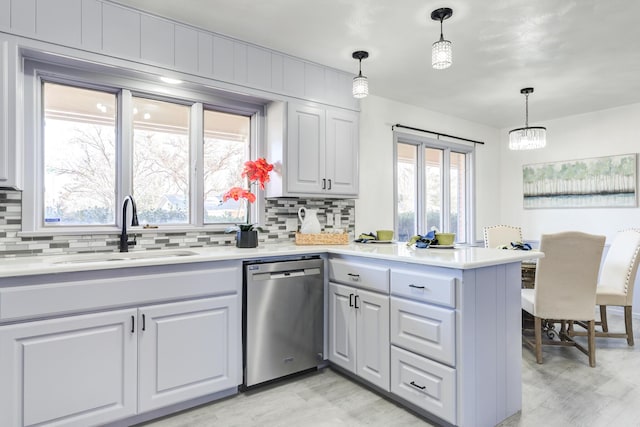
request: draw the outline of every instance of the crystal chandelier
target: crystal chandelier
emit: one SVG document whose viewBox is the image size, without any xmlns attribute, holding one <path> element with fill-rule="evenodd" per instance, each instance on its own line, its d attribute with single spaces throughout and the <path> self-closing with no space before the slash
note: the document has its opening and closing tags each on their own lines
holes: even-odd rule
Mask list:
<svg viewBox="0 0 640 427">
<path fill-rule="evenodd" d="M 361 63 L 362 59 L 368 58 L 369 54 L 365 51 L 355 51 L 352 55 L 353 58 L 359 60 L 359 73 L 353 80 L 353 84 L 352 91 L 354 98 L 365 98 L 368 94 L 368 82 L 367 77 L 362 75 L 361 67 Z"/>
<path fill-rule="evenodd" d="M 451 66 L 452 62 L 452 43 L 449 41 L 444 39 L 442 29 L 443 20 L 450 18 L 453 13 L 451 8 L 441 8 L 434 10 L 431 14 L 431 19 L 440 21 L 441 27 L 440 39 L 432 44 L 432 67 L 435 69 L 445 69 Z"/>
<path fill-rule="evenodd" d="M 546 127 L 529 127 L 528 122 L 528 96 L 535 90 L 532 88 L 523 88 L 520 92 L 525 95 L 525 103 L 526 107 L 525 112 L 525 127 L 513 129 L 509 133 L 509 148 L 512 150 L 529 150 L 542 148 L 546 146 Z"/>
</svg>

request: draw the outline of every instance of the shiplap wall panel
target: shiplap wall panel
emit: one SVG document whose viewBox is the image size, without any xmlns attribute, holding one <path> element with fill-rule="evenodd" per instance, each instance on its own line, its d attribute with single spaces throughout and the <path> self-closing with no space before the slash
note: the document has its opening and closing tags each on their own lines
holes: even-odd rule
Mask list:
<svg viewBox="0 0 640 427">
<path fill-rule="evenodd" d="M 284 57 L 284 91 L 296 97 L 303 97 L 305 88 L 304 77 L 305 77 L 304 70 L 304 62 L 291 57 Z"/>
<path fill-rule="evenodd" d="M 69 46 L 81 46 L 82 20 L 82 13 L 81 0 L 58 0 L 54 1 L 46 0 L 37 0 L 36 5 L 36 31 L 38 35 L 48 41 Z"/>
<path fill-rule="evenodd" d="M 304 63 L 304 97 L 311 100 L 320 101 L 324 99 L 325 95 L 325 76 L 324 67 L 310 63 Z"/>
<path fill-rule="evenodd" d="M 248 62 L 247 66 L 248 70 L 248 75 L 247 82 L 250 86 L 265 89 L 271 89 L 271 75 L 272 71 L 271 64 L 271 53 L 264 49 L 259 48 L 252 46 L 248 46 Z"/>
<path fill-rule="evenodd" d="M 141 16 L 139 12 L 110 4 L 103 3 L 103 52 L 128 59 L 140 59 L 140 30 L 141 32 L 140 20 Z"/>
<path fill-rule="evenodd" d="M 21 34 L 31 36 L 35 34 L 36 8 L 35 0 L 11 0 L 11 29 L 15 30 Z"/>
<path fill-rule="evenodd" d="M 191 28 L 179 25 L 175 25 L 175 65 L 178 70 L 194 73 L 198 73 L 198 31 Z"/>
<path fill-rule="evenodd" d="M 217 79 L 228 81 L 233 81 L 234 75 L 234 42 L 231 40 L 220 36 L 214 35 L 213 54 L 213 76 Z"/>
<path fill-rule="evenodd" d="M 140 26 L 141 26 L 140 37 L 140 55 L 141 59 L 166 66 L 174 67 L 174 52 L 175 42 L 174 38 L 175 24 L 169 21 L 151 16 L 145 15 L 141 15 Z"/>
<path fill-rule="evenodd" d="M 246 84 L 248 79 L 248 72 L 247 68 L 248 62 L 247 57 L 248 53 L 247 44 L 234 41 L 234 83 Z"/>
<path fill-rule="evenodd" d="M 0 0 L 0 28 L 4 28 L 9 29 L 11 24 L 11 0 Z"/>
<path fill-rule="evenodd" d="M 102 3 L 96 0 L 82 0 L 81 8 L 82 8 L 81 44 L 86 49 L 98 52 L 102 50 L 102 27 L 103 23 L 102 14 Z"/>
<path fill-rule="evenodd" d="M 0 28 L 5 28 L 11 33 L 75 48 L 80 47 L 89 51 L 184 72 L 222 81 L 347 108 L 357 108 L 358 103 L 351 96 L 351 74 L 332 69 L 224 36 L 193 28 L 123 6 L 101 0 L 0 0 Z"/>
<path fill-rule="evenodd" d="M 273 52 L 271 54 L 271 89 L 277 92 L 282 92 L 284 88 L 284 56 Z"/>
<path fill-rule="evenodd" d="M 213 37 L 210 33 L 198 32 L 198 72 L 202 75 L 207 76 L 211 76 L 213 73 Z"/>
</svg>

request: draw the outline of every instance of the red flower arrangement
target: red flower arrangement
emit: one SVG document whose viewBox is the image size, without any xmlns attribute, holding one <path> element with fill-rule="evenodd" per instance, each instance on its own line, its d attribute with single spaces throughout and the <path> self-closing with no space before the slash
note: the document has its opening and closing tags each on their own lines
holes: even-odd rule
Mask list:
<svg viewBox="0 0 640 427">
<path fill-rule="evenodd" d="M 263 158 L 259 158 L 254 161 L 248 161 L 244 163 L 244 168 L 241 174 L 241 178 L 247 178 L 249 182 L 249 189 L 245 189 L 241 187 L 233 187 L 223 194 L 222 201 L 223 203 L 230 199 L 238 201 L 240 199 L 246 199 L 250 204 L 256 201 L 256 195 L 251 192 L 250 186 L 258 184 L 263 191 L 265 188 L 265 183 L 269 182 L 270 179 L 269 174 L 273 169 L 273 165 L 269 163 Z M 251 224 L 237 226 L 243 231 L 249 231 L 254 228 L 252 224 Z"/>
</svg>

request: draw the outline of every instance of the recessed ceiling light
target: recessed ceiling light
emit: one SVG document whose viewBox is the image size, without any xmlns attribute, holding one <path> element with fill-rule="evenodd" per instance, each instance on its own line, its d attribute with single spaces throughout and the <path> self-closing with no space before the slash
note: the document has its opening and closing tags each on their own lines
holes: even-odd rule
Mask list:
<svg viewBox="0 0 640 427">
<path fill-rule="evenodd" d="M 160 77 L 160 80 L 166 83 L 171 84 L 178 84 L 182 83 L 182 81 L 177 79 L 166 77 Z"/>
</svg>

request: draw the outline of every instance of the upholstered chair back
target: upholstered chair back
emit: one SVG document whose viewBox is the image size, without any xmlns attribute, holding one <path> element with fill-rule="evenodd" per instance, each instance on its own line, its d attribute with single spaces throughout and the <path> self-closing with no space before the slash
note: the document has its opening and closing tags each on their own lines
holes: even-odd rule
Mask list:
<svg viewBox="0 0 640 427">
<path fill-rule="evenodd" d="M 618 294 L 626 294 L 626 302 L 616 301 L 617 305 L 632 305 L 634 285 L 640 259 L 640 229 L 628 229 L 617 233 L 612 242 L 606 255 L 600 274 L 600 278 L 598 284 L 598 289 L 607 289 L 608 292 Z"/>
<path fill-rule="evenodd" d="M 594 320 L 597 280 L 606 236 L 598 236 L 574 231 L 542 235 L 540 243 L 540 251 L 545 254 L 544 258 L 539 259 L 536 273 L 534 298 L 535 304 L 535 316 L 548 319 Z"/>
<path fill-rule="evenodd" d="M 484 242 L 486 248 L 496 248 L 505 245 L 510 246 L 510 242 L 522 242 L 522 231 L 520 227 L 505 225 L 498 225 L 494 226 L 484 227 Z"/>
</svg>

